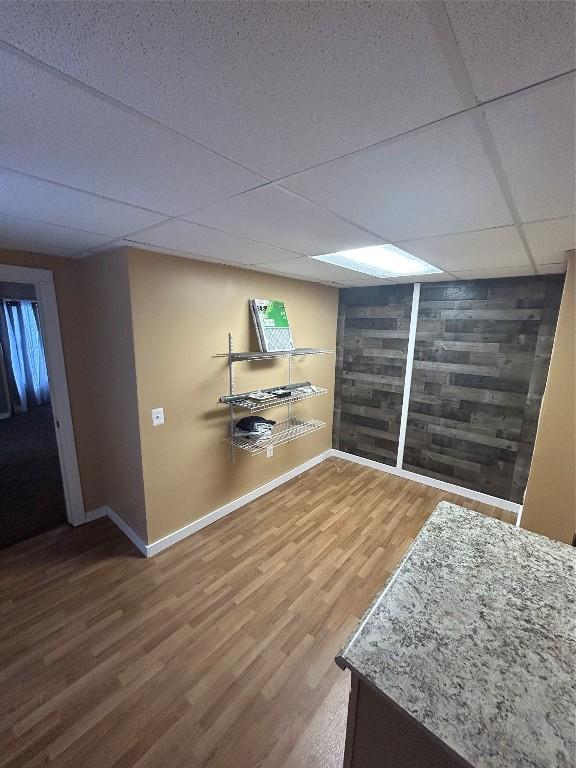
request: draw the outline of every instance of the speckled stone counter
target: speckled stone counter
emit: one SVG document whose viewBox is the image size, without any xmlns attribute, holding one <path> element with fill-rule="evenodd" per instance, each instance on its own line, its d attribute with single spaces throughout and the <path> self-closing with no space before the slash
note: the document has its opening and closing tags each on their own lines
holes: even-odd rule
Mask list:
<svg viewBox="0 0 576 768">
<path fill-rule="evenodd" d="M 337 659 L 393 702 L 475 768 L 573 768 L 576 764 L 576 549 L 446 502 L 441 502 Z"/>
</svg>

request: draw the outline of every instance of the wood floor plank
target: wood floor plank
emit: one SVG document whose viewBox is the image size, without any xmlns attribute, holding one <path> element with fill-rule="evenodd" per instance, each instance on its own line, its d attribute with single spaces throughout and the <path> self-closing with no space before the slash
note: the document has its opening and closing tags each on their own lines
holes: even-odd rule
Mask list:
<svg viewBox="0 0 576 768">
<path fill-rule="evenodd" d="M 329 460 L 148 561 L 138 556 L 120 532 L 106 519 L 75 529 L 59 529 L 0 553 L 0 684 L 0 765 L 4 768 L 34 768 L 47 765 L 59 768 L 184 768 L 336 768 L 342 761 L 348 679 L 333 663 L 334 656 L 439 501 L 443 498 L 512 523 L 510 513 L 338 459 Z"/>
</svg>

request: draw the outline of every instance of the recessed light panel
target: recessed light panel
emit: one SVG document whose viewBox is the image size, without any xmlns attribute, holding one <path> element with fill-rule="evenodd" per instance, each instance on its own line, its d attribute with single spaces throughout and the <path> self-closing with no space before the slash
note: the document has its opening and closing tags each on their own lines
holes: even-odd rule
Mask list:
<svg viewBox="0 0 576 768">
<path fill-rule="evenodd" d="M 382 245 L 365 247 L 361 248 L 314 256 L 312 258 L 355 271 L 381 278 L 411 276 L 443 272 L 436 267 L 391 244 Z"/>
</svg>

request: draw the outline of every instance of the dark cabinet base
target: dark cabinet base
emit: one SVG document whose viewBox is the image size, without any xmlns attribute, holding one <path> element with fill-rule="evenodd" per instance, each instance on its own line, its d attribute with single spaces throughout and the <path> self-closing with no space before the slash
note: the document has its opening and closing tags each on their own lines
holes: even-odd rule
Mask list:
<svg viewBox="0 0 576 768">
<path fill-rule="evenodd" d="M 350 692 L 344 768 L 471 768 L 470 764 L 459 757 L 405 712 L 399 708 L 370 685 L 352 673 L 352 687 Z"/>
</svg>

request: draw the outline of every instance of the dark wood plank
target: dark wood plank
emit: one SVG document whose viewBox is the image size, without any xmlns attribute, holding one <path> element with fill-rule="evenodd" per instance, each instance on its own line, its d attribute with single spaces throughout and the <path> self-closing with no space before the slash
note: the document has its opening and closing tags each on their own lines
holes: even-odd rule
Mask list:
<svg viewBox="0 0 576 768">
<path fill-rule="evenodd" d="M 405 452 L 405 469 L 521 503 L 529 471 L 541 400 L 544 390 L 563 283 L 562 276 L 541 276 L 537 277 L 422 284 L 421 290 Z M 341 290 L 333 443 L 336 448 L 391 465 L 396 463 L 412 292 L 412 286 L 385 286 Z"/>
</svg>

